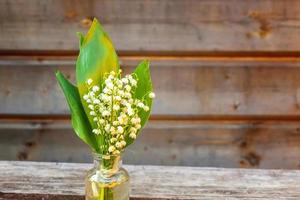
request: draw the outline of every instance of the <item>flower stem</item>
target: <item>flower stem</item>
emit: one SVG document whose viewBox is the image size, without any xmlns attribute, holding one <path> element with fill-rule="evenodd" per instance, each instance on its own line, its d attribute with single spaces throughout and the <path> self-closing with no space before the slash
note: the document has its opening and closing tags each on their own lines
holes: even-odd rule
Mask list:
<svg viewBox="0 0 300 200">
<path fill-rule="evenodd" d="M 105 188 L 103 187 L 101 187 L 100 192 L 100 199 L 98 200 L 104 200 L 104 194 L 105 190 L 104 192 Z"/>
</svg>

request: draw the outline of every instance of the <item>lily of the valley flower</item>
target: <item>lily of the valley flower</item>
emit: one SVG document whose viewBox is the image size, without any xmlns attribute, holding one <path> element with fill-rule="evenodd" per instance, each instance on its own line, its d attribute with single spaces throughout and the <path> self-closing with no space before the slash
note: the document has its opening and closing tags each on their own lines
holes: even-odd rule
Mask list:
<svg viewBox="0 0 300 200">
<path fill-rule="evenodd" d="M 87 103 L 90 110 L 89 114 L 94 117 L 97 127 L 93 129 L 93 133 L 97 135 L 101 134 L 105 136 L 109 154 L 116 155 L 123 151 L 126 146 L 125 138 L 129 137 L 132 139 L 136 139 L 138 130 L 141 128 L 141 119 L 139 115 L 140 112 L 145 112 L 149 111 L 149 106 L 141 100 L 134 98 L 135 91 L 138 81 L 134 75 L 128 75 L 124 78 L 120 78 L 121 71 L 117 74 L 113 71 L 106 75 L 103 83 L 100 87 L 96 85 L 92 86 L 89 85 L 93 82 L 92 78 L 87 80 L 88 93 L 83 96 L 83 98 Z M 150 92 L 148 97 L 154 98 L 156 94 Z"/>
</svg>

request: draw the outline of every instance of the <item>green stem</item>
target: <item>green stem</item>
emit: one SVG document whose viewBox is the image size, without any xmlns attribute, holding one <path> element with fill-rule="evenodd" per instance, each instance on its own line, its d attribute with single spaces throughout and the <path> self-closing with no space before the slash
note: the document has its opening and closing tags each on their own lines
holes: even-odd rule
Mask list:
<svg viewBox="0 0 300 200">
<path fill-rule="evenodd" d="M 113 200 L 113 188 L 111 188 L 107 185 L 108 186 L 103 186 L 105 187 L 101 188 L 101 191 L 103 188 L 103 199 L 100 200 Z M 114 164 L 114 159 L 104 159 L 102 165 L 103 163 L 103 168 L 108 169 L 112 169 Z"/>
<path fill-rule="evenodd" d="M 99 200 L 112 200 L 114 199 L 113 194 L 113 189 L 108 187 L 109 186 L 103 186 L 105 187 L 101 187 L 100 192 Z"/>
<path fill-rule="evenodd" d="M 101 186 L 100 195 L 100 199 L 98 200 L 104 200 L 104 194 L 105 190 L 104 189 L 106 188 L 102 187 Z"/>
<path fill-rule="evenodd" d="M 107 200 L 113 200 L 114 199 L 113 194 L 113 189 L 111 188 L 107 188 Z"/>
</svg>

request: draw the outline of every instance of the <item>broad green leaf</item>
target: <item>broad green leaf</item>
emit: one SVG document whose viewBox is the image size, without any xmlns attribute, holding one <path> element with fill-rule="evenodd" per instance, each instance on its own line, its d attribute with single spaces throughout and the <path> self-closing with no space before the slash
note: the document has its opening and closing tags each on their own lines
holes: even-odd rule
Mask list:
<svg viewBox="0 0 300 200">
<path fill-rule="evenodd" d="M 75 132 L 78 136 L 80 138 L 94 150 L 94 151 L 99 152 L 99 148 L 95 136 L 92 132 L 92 129 L 87 118 L 81 103 L 80 98 L 77 87 L 73 85 L 64 77 L 62 73 L 58 72 L 57 71 L 56 76 L 56 77 L 64 93 L 66 99 L 68 103 L 71 114 L 71 118 L 72 124 L 73 127 Z"/>
<path fill-rule="evenodd" d="M 82 104 L 92 127 L 95 127 L 95 123 L 92 118 L 89 114 L 89 110 L 86 103 L 83 99 L 84 94 L 86 94 L 88 90 L 86 83 L 89 78 L 93 80 L 91 86 L 96 85 L 100 86 L 103 81 L 103 78 L 106 73 L 113 71 L 117 72 L 119 68 L 119 63 L 117 55 L 113 45 L 109 37 L 102 27 L 95 18 L 86 36 L 83 37 L 80 33 L 79 35 L 80 39 L 80 52 L 76 64 L 76 74 L 77 84 Z"/>
<path fill-rule="evenodd" d="M 141 119 L 141 130 L 148 120 L 151 112 L 152 104 L 152 100 L 153 99 L 149 98 L 149 93 L 153 91 L 149 65 L 150 64 L 148 60 L 143 60 L 137 67 L 133 73 L 136 74 L 138 80 L 137 85 L 137 87 L 135 93 L 135 98 L 139 99 L 144 101 L 146 105 L 148 105 L 150 109 L 146 112 L 140 108 L 139 115 Z M 130 138 L 128 137 L 126 138 L 127 146 L 129 145 L 134 141 Z"/>
</svg>

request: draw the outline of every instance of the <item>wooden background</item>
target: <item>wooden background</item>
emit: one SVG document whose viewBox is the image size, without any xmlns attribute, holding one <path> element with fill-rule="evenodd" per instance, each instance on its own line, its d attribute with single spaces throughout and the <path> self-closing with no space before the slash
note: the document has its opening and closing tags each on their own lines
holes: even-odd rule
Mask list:
<svg viewBox="0 0 300 200">
<path fill-rule="evenodd" d="M 69 162 L 91 162 L 89 149 L 74 135 L 69 122 L 68 109 L 62 93 L 55 80 L 54 73 L 59 68 L 74 82 L 75 63 L 78 47 L 77 31 L 86 32 L 93 17 L 97 17 L 111 36 L 120 56 L 122 66 L 126 72 L 130 72 L 137 63 L 144 58 L 150 58 L 152 77 L 157 97 L 154 104 L 153 114 L 150 121 L 138 140 L 125 154 L 125 164 L 152 164 L 224 167 L 275 168 L 300 169 L 300 0 L 254 0 L 250 1 L 236 0 L 144 0 L 104 0 L 100 1 L 68 0 L 1 0 L 0 5 L 0 160 L 64 161 Z"/>
</svg>

